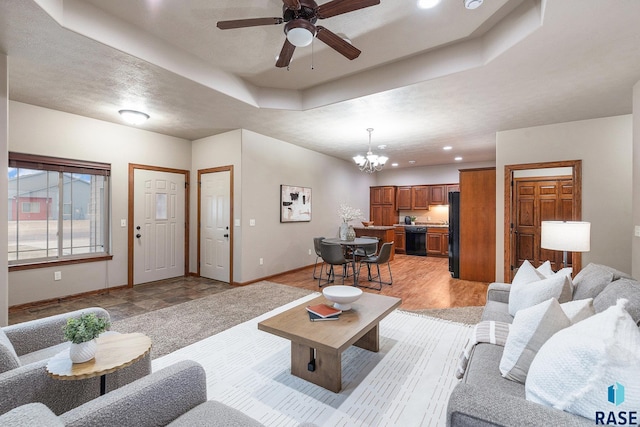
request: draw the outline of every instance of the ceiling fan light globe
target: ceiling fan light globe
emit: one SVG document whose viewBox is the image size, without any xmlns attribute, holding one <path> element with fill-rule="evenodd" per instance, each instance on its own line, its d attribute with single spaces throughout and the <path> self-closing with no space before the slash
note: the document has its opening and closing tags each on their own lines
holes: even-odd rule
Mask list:
<svg viewBox="0 0 640 427">
<path fill-rule="evenodd" d="M 305 28 L 301 28 L 297 27 L 299 28 L 294 28 L 290 29 L 287 33 L 287 38 L 290 43 L 297 47 L 304 47 L 309 45 L 313 41 L 314 35 L 312 32 Z"/>
</svg>

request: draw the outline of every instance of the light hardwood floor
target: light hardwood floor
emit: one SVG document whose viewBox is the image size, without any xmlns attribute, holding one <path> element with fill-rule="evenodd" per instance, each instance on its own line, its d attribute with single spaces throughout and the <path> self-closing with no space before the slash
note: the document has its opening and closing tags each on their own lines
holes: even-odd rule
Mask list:
<svg viewBox="0 0 640 427">
<path fill-rule="evenodd" d="M 417 310 L 435 308 L 444 308 L 468 306 L 480 306 L 485 304 L 488 283 L 475 282 L 456 279 L 451 278 L 448 268 L 448 258 L 412 256 L 396 254 L 394 260 L 390 263 L 393 280 L 392 286 L 384 285 L 381 291 L 362 289 L 368 292 L 378 293 L 401 298 L 403 302 L 401 308 L 409 310 Z M 295 272 L 269 277 L 270 281 L 312 290 L 319 290 L 318 281 L 312 278 L 312 266 Z M 366 267 L 363 266 L 358 279 L 362 285 L 368 286 Z M 388 271 L 385 264 L 381 268 L 384 281 L 388 281 Z M 353 283 L 353 278 L 347 278 L 345 284 Z M 342 284 L 342 278 L 338 277 L 336 284 Z"/>
<path fill-rule="evenodd" d="M 234 286 L 204 278 L 185 276 L 136 286 L 132 288 L 111 290 L 90 296 L 64 298 L 44 304 L 35 304 L 27 308 L 9 310 L 9 323 L 13 324 L 92 306 L 99 306 L 108 310 L 113 320 L 118 320 L 221 292 Z M 368 292 L 399 297 L 403 300 L 401 308 L 408 310 L 484 305 L 486 295 L 487 283 L 472 282 L 451 278 L 448 269 L 448 259 L 442 258 L 396 255 L 391 264 L 393 282 L 392 286 L 384 285 L 382 291 L 363 289 Z M 313 267 L 308 267 L 292 272 L 270 277 L 266 280 L 319 292 L 318 282 L 312 278 Z M 367 285 L 366 268 L 363 268 L 359 277 L 362 285 Z M 382 267 L 383 278 L 387 277 L 386 265 Z M 348 278 L 346 284 L 352 283 L 353 278 Z M 341 283 L 340 277 L 337 284 Z"/>
</svg>

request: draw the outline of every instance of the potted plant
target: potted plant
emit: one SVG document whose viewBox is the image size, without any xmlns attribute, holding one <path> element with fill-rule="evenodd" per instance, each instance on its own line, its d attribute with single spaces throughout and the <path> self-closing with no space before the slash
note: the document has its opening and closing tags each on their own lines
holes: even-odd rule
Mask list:
<svg viewBox="0 0 640 427">
<path fill-rule="evenodd" d="M 94 313 L 83 314 L 78 317 L 68 318 L 65 326 L 63 327 L 64 337 L 71 342 L 70 347 L 70 358 L 73 363 L 82 363 L 94 358 L 97 346 L 96 338 L 110 326 L 110 322 L 106 319 L 98 316 Z"/>
<path fill-rule="evenodd" d="M 351 207 L 345 204 L 341 204 L 338 210 L 338 214 L 343 221 L 340 227 L 339 232 L 339 236 L 341 240 L 355 240 L 355 230 L 348 223 L 354 220 L 363 218 L 362 213 L 359 209 Z"/>
<path fill-rule="evenodd" d="M 415 216 L 410 216 L 411 224 L 414 225 L 415 225 L 415 224 L 417 217 Z"/>
</svg>

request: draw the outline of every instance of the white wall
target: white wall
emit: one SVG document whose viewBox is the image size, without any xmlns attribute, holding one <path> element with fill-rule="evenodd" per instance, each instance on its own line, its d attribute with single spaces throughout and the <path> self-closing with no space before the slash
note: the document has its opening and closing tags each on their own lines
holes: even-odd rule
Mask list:
<svg viewBox="0 0 640 427">
<path fill-rule="evenodd" d="M 8 149 L 8 69 L 7 56 L 0 54 L 0 170 L 7 170 L 8 164 L 8 159 L 7 155 Z M 0 227 L 0 245 L 0 326 L 6 326 L 8 323 L 8 310 L 9 304 L 8 281 L 7 264 L 8 266 L 8 247 L 6 243 L 8 240 L 8 229 L 5 227 Z M 0 199 L 4 200 L 8 200 L 8 174 L 0 174 Z M 8 219 L 7 208 L 0 209 L 0 223 L 6 224 Z"/>
<path fill-rule="evenodd" d="M 500 132 L 496 136 L 496 166 L 497 170 L 496 201 L 496 280 L 503 280 L 504 268 L 504 166 L 508 165 L 567 160 L 582 160 L 582 219 L 591 222 L 591 251 L 583 255 L 583 265 L 592 262 L 605 264 L 626 272 L 631 272 L 631 244 L 632 230 L 631 223 L 632 167 L 632 115 L 611 117 L 557 124 Z"/>
<path fill-rule="evenodd" d="M 128 164 L 132 163 L 191 170 L 191 146 L 189 141 L 146 131 L 17 102 L 11 101 L 9 105 L 9 151 L 109 163 L 111 164 L 112 225 L 112 260 L 108 261 L 60 266 L 19 271 L 9 273 L 9 305 L 60 297 L 109 287 L 125 285 L 127 281 L 127 228 L 120 227 L 120 220 L 128 218 Z M 53 270 L 62 271 L 62 281 L 53 281 Z"/>
<path fill-rule="evenodd" d="M 633 92 L 633 182 L 637 184 L 632 186 L 633 190 L 632 199 L 633 204 L 632 221 L 633 226 L 640 226 L 640 81 L 634 85 Z M 640 237 L 632 237 L 632 268 L 631 273 L 633 277 L 640 278 Z"/>
<path fill-rule="evenodd" d="M 249 131 L 243 129 L 242 134 L 242 235 L 242 267 L 237 277 L 238 281 L 243 282 L 312 264 L 315 259 L 312 239 L 317 236 L 336 237 L 340 223 L 337 210 L 340 203 L 347 203 L 356 208 L 360 208 L 367 218 L 369 207 L 369 187 L 374 184 L 371 175 L 360 172 L 354 164 Z M 291 223 L 280 223 L 280 188 L 282 184 L 310 187 L 312 191 L 312 218 L 311 222 Z M 248 227 L 249 219 L 256 219 L 255 227 Z M 264 258 L 264 265 L 259 266 L 259 258 Z"/>
<path fill-rule="evenodd" d="M 407 185 L 444 184 L 459 183 L 459 170 L 473 168 L 494 167 L 496 162 L 477 162 L 475 163 L 460 163 L 441 165 L 396 169 L 388 167 L 378 173 L 374 174 L 376 181 L 375 185 Z"/>
</svg>

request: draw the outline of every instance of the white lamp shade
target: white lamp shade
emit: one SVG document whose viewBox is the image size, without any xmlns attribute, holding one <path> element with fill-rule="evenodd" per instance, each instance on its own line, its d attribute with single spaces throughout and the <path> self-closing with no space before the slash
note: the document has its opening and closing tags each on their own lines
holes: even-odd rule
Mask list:
<svg viewBox="0 0 640 427">
<path fill-rule="evenodd" d="M 308 46 L 313 41 L 314 35 L 312 32 L 305 28 L 293 28 L 287 31 L 287 38 L 290 43 L 297 47 L 301 47 Z"/>
<path fill-rule="evenodd" d="M 590 251 L 590 223 L 579 221 L 541 221 L 541 247 L 546 249 L 570 252 L 586 252 Z"/>
</svg>

